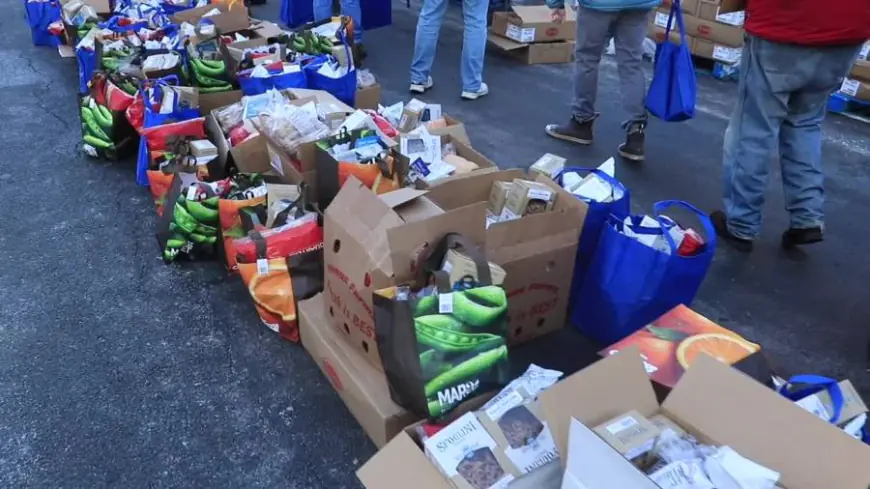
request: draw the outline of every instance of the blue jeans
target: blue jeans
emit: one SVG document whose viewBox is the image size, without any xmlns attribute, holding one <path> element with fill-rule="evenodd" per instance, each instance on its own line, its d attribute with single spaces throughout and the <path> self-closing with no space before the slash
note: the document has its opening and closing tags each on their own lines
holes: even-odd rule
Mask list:
<svg viewBox="0 0 870 489">
<path fill-rule="evenodd" d="M 487 20 L 488 0 L 463 0 L 464 33 L 461 60 L 461 70 L 462 90 L 475 92 L 481 89 L 483 66 L 487 40 Z M 425 83 L 429 76 L 434 59 L 440 30 L 448 5 L 448 0 L 424 0 L 419 16 L 416 33 L 414 54 L 410 72 L 412 83 Z"/>
<path fill-rule="evenodd" d="M 362 13 L 360 3 L 361 0 L 341 0 L 341 14 L 353 18 L 354 42 L 361 43 L 363 39 L 363 34 Z M 321 21 L 329 18 L 333 16 L 332 5 L 332 0 L 313 0 L 313 8 L 315 21 Z"/>
<path fill-rule="evenodd" d="M 822 139 L 821 124 L 826 114 L 827 100 L 830 94 L 837 89 L 859 53 L 861 45 L 849 46 L 817 47 L 773 43 L 747 34 L 742 56 L 736 105 L 725 134 L 723 167 L 724 203 L 729 232 L 740 238 L 753 239 L 759 234 L 762 222 L 761 212 L 764 202 L 771 158 L 778 148 L 786 207 L 790 217 L 790 228 L 801 229 L 823 226 L 824 194 L 821 155 Z"/>
</svg>

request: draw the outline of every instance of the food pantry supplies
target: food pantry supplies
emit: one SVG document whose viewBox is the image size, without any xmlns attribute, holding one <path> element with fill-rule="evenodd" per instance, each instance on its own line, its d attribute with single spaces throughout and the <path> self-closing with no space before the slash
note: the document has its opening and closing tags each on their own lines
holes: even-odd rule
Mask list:
<svg viewBox="0 0 870 489">
<path fill-rule="evenodd" d="M 549 177 L 551 179 L 555 179 L 563 170 L 567 160 L 559 156 L 547 153 L 545 154 L 529 167 L 529 171 L 530 175 L 539 174 Z"/>
<path fill-rule="evenodd" d="M 542 421 L 534 400 L 537 394 L 557 381 L 561 373 L 531 365 L 525 374 L 511 382 L 508 386 L 476 412 L 467 413 L 446 427 L 434 425 L 418 425 L 424 451 L 433 464 L 458 488 L 488 489 L 505 486 L 516 478 L 533 471 L 557 459 L 558 454 L 546 423 Z"/>
<path fill-rule="evenodd" d="M 507 299 L 503 288 L 493 285 L 488 265 L 476 244 L 456 233 L 448 233 L 436 241 L 437 245 L 421 252 L 416 266 L 416 280 L 409 284 L 376 291 L 373 299 L 375 311 L 375 327 L 379 354 L 390 386 L 391 396 L 395 402 L 422 417 L 440 417 L 467 399 L 502 386 L 507 382 L 508 370 L 506 337 L 507 329 Z M 458 248 L 472 258 L 478 270 L 479 281 L 476 287 L 453 292 L 447 275 L 440 269 L 447 251 Z"/>
<path fill-rule="evenodd" d="M 867 421 L 868 408 L 850 381 L 846 380 L 839 382 L 826 377 L 805 374 L 792 377 L 779 388 L 779 392 L 789 399 L 794 400 L 796 404 L 826 421 L 841 428 L 852 437 L 860 440 L 864 436 L 863 429 Z"/>
<path fill-rule="evenodd" d="M 505 198 L 505 204 L 500 217 L 501 221 L 517 219 L 532 214 L 544 213 L 553 209 L 557 194 L 554 190 L 547 185 L 542 183 L 521 179 L 515 179 L 512 184 Z"/>
<path fill-rule="evenodd" d="M 446 253 L 441 270 L 448 274 L 449 283 L 453 290 L 463 290 L 477 286 L 479 283 L 479 278 L 477 269 L 477 265 L 471 257 L 456 249 L 451 249 Z M 504 270 L 496 264 L 489 262 L 488 266 L 490 270 L 492 285 L 502 285 L 506 274 Z"/>
</svg>

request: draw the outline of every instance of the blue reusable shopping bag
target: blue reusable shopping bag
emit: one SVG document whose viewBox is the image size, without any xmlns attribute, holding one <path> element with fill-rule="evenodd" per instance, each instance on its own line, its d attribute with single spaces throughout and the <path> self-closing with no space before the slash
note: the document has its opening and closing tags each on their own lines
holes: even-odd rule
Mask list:
<svg viewBox="0 0 870 489">
<path fill-rule="evenodd" d="M 289 28 L 293 29 L 300 26 L 314 21 L 313 0 L 282 0 L 280 12 L 280 18 Z"/>
<path fill-rule="evenodd" d="M 351 107 L 355 107 L 355 99 L 357 88 L 357 76 L 353 61 L 348 45 L 343 34 L 341 34 L 340 39 L 344 45 L 348 61 L 351 65 L 347 73 L 341 77 L 337 78 L 328 77 L 319 73 L 318 70 L 326 63 L 331 63 L 338 64 L 334 57 L 327 55 L 322 55 L 314 57 L 314 59 L 305 64 L 303 69 L 310 89 L 327 91 L 341 101 Z"/>
<path fill-rule="evenodd" d="M 685 33 L 685 29 L 679 0 L 673 0 L 669 18 L 663 42 L 657 45 L 653 78 L 646 99 L 646 108 L 651 114 L 660 119 L 669 122 L 678 122 L 694 118 L 695 114 L 696 92 L 697 88 L 694 68 Z M 681 45 L 672 43 L 669 36 L 674 18 L 680 31 Z"/>
<path fill-rule="evenodd" d="M 60 37 L 53 34 L 48 29 L 51 24 L 60 20 L 61 16 L 61 11 L 59 3 L 53 0 L 49 1 L 31 2 L 24 0 L 25 13 L 31 32 L 33 45 L 56 47 L 60 45 Z"/>
<path fill-rule="evenodd" d="M 155 110 L 151 100 L 152 96 L 162 98 L 165 87 L 179 84 L 179 78 L 173 75 L 151 81 L 153 90 L 149 91 L 144 85 L 140 85 L 140 95 L 143 101 L 144 109 L 143 129 L 197 118 L 201 116 L 199 109 L 179 106 L 177 97 L 173 98 L 173 110 L 168 113 L 161 113 Z M 150 161 L 146 138 L 140 138 L 136 169 L 136 179 L 138 184 L 142 186 L 149 186 L 147 172 Z"/>
<path fill-rule="evenodd" d="M 115 33 L 138 32 L 139 30 L 148 28 L 149 26 L 147 21 L 139 21 L 124 25 L 120 24 L 121 19 L 127 17 L 119 15 L 113 15 L 108 21 L 99 23 L 98 26 L 102 29 L 107 29 Z"/>
<path fill-rule="evenodd" d="M 80 87 L 80 93 L 84 95 L 88 93 L 89 89 L 89 84 L 93 77 L 94 72 L 96 71 L 98 62 L 96 53 L 93 49 L 83 48 L 75 48 Z"/>
<path fill-rule="evenodd" d="M 711 264 L 717 243 L 715 231 L 708 216 L 687 202 L 670 200 L 655 203 L 653 216 L 661 227 L 653 228 L 639 227 L 643 216 L 630 216 L 633 231 L 638 234 L 664 235 L 672 251 L 668 254 L 648 246 L 622 233 L 625 227 L 624 219 L 610 215 L 601 233 L 600 240 L 579 294 L 572 298 L 578 329 L 604 345 L 610 345 L 647 325 L 679 304 L 690 305 L 700 287 Z M 671 227 L 673 222 L 662 216 L 662 212 L 671 207 L 680 207 L 694 213 L 702 224 L 707 246 L 697 255 L 689 257 L 678 256 L 675 243 L 669 233 L 662 231 Z"/>
<path fill-rule="evenodd" d="M 286 73 L 282 73 L 283 69 L 271 70 L 267 68 L 270 72 L 275 74 L 268 77 L 254 77 L 250 75 L 254 69 L 244 70 L 238 74 L 238 81 L 243 94 L 249 96 L 262 94 L 271 89 L 282 90 L 292 88 L 308 88 L 307 77 L 301 68 L 298 72 Z"/>
<path fill-rule="evenodd" d="M 590 264 L 598 247 L 601 234 L 610 215 L 623 219 L 630 214 L 630 197 L 628 189 L 620 182 L 601 170 L 575 167 L 566 167 L 556 178 L 556 182 L 562 187 L 564 175 L 574 173 L 593 173 L 610 184 L 616 193 L 621 193 L 621 197 L 616 198 L 611 202 L 602 203 L 579 198 L 588 206 L 578 245 L 571 288 L 570 303 L 574 304 L 580 292 Z M 572 324 L 576 324 L 582 316 L 582 312 L 576 308 L 572 308 L 570 312 Z M 573 318 L 576 312 L 577 319 Z"/>
<path fill-rule="evenodd" d="M 779 390 L 780 394 L 793 401 L 798 401 L 804 398 L 822 391 L 826 391 L 830 395 L 833 411 L 829 420 L 833 425 L 850 420 L 839 420 L 844 406 L 844 397 L 837 381 L 827 377 L 810 374 L 794 375 Z M 791 389 L 795 386 L 803 386 L 798 389 Z"/>
</svg>

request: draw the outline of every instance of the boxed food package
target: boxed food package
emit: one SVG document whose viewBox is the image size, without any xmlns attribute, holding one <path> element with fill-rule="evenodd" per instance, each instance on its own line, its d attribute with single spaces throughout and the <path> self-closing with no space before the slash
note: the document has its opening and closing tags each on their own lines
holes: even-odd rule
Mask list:
<svg viewBox="0 0 870 489">
<path fill-rule="evenodd" d="M 854 79 L 846 78 L 843 82 L 840 88 L 840 92 L 846 94 L 859 100 L 870 101 L 870 82 L 864 82 Z"/>
<path fill-rule="evenodd" d="M 751 370 L 751 375 L 763 381 L 770 379 L 770 371 L 760 352 L 762 347 L 745 339 L 738 334 L 718 325 L 684 305 L 679 305 L 660 317 L 651 324 L 601 351 L 602 356 L 615 354 L 633 347 L 639 347 L 646 370 L 662 397 L 677 384 L 679 380 L 696 360 L 704 354 L 713 355 L 721 361 L 731 365 L 742 364 L 746 370 Z"/>
<path fill-rule="evenodd" d="M 504 52 L 529 64 L 560 63 L 570 62 L 573 58 L 575 27 L 575 15 L 572 9 L 566 9 L 566 20 L 561 23 L 554 23 L 547 6 L 525 6 L 515 5 L 511 12 L 495 11 L 487 40 Z"/>
<path fill-rule="evenodd" d="M 504 287 L 510 297 L 509 308 L 510 341 L 514 344 L 530 340 L 564 327 L 578 239 L 585 218 L 587 206 L 548 178 L 539 175 L 533 180 L 558 194 L 551 211 L 523 216 L 519 219 L 493 223 L 486 229 L 486 257 L 501 266 L 506 272 Z M 497 182 L 513 183 L 515 179 L 529 179 L 520 169 L 499 171 L 476 171 L 431 187 L 427 196 L 443 208 L 456 210 L 479 204 L 488 207 L 493 185 Z"/>
<path fill-rule="evenodd" d="M 652 449 L 661 432 L 656 425 L 635 411 L 631 411 L 626 414 L 615 417 L 594 428 L 592 430 L 625 458 L 639 468 L 643 468 L 646 464 L 646 456 Z"/>
<path fill-rule="evenodd" d="M 521 179 L 515 179 L 506 197 L 504 208 L 501 214 L 502 220 L 510 220 L 533 214 L 545 213 L 551 210 L 554 206 L 557 195 L 548 185 L 532 181 Z"/>
<path fill-rule="evenodd" d="M 495 216 L 501 216 L 504 209 L 508 194 L 514 182 L 497 181 L 493 183 L 488 202 L 488 210 Z"/>
<path fill-rule="evenodd" d="M 299 303 L 300 333 L 303 345 L 374 444 L 379 447 L 383 446 L 408 425 L 416 421 L 413 415 L 393 402 L 390 397 L 388 385 L 383 373 L 372 366 L 360 352 L 350 346 L 343 336 L 347 334 L 335 330 L 329 323 L 326 313 L 323 294 L 317 296 Z"/>
<path fill-rule="evenodd" d="M 853 79 L 870 83 L 870 61 L 858 59 L 855 63 L 852 68 L 848 76 Z"/>
<path fill-rule="evenodd" d="M 206 18 L 213 23 L 215 27 L 220 34 L 225 34 L 245 30 L 251 26 L 251 22 L 248 14 L 248 9 L 244 6 L 226 3 L 220 3 L 216 4 L 211 4 L 181 11 L 173 15 L 170 19 L 174 24 L 181 24 L 186 22 L 196 26 L 202 18 Z"/>
<path fill-rule="evenodd" d="M 530 175 L 540 174 L 546 176 L 551 179 L 555 179 L 558 174 L 561 173 L 565 166 L 567 160 L 559 156 L 547 153 L 545 154 L 529 167 L 529 171 Z"/>
<path fill-rule="evenodd" d="M 434 243 L 448 232 L 459 232 L 479 245 L 485 242 L 485 203 L 469 206 L 454 206 L 446 210 L 428 198 L 425 190 L 406 188 L 378 196 L 357 179 L 350 176 L 325 212 L 324 234 L 325 294 L 327 313 L 330 323 L 337 330 L 377 368 L 383 369 L 375 338 L 374 315 L 372 296 L 374 291 L 407 282 L 414 278 L 408 257 L 416 254 L 425 243 Z M 447 206 L 451 203 L 449 199 L 442 202 Z"/>
<path fill-rule="evenodd" d="M 479 280 L 477 267 L 474 261 L 467 255 L 455 249 L 451 249 L 446 253 L 442 269 L 448 274 L 451 285 L 460 289 L 465 288 L 474 284 Z M 491 277 L 492 285 L 502 285 L 506 275 L 504 270 L 496 264 L 490 262 L 489 266 Z"/>
<path fill-rule="evenodd" d="M 742 27 L 727 24 L 715 21 L 704 20 L 694 16 L 684 15 L 684 23 L 686 30 L 685 35 L 698 39 L 705 39 L 714 43 L 732 47 L 739 47 L 743 45 L 744 35 L 744 31 Z M 667 27 L 669 12 L 661 9 L 655 12 L 654 20 L 654 24 L 663 28 Z"/>
</svg>

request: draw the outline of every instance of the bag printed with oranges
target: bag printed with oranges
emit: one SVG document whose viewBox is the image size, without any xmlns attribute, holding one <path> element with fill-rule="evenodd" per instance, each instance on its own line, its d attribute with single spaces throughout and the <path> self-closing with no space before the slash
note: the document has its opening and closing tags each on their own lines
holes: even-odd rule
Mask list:
<svg viewBox="0 0 870 489">
<path fill-rule="evenodd" d="M 240 173 L 230 178 L 231 183 L 230 190 L 219 200 L 219 217 L 225 257 L 228 270 L 232 272 L 237 271 L 236 254 L 233 241 L 238 238 L 246 237 L 251 230 L 265 230 L 265 224 L 266 220 L 258 206 L 262 208 L 266 203 L 267 187 L 261 175 Z"/>
<path fill-rule="evenodd" d="M 318 203 L 321 209 L 326 209 L 348 177 L 352 175 L 377 194 L 382 194 L 401 188 L 408 173 L 408 159 L 395 150 L 395 142 L 380 135 L 378 131 L 370 129 L 359 129 L 351 131 L 342 128 L 339 133 L 316 143 L 317 182 L 318 186 Z"/>
</svg>

